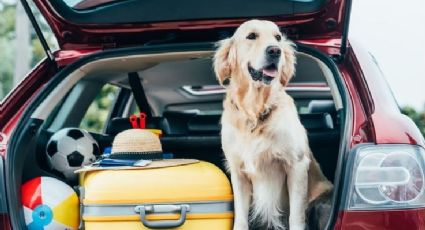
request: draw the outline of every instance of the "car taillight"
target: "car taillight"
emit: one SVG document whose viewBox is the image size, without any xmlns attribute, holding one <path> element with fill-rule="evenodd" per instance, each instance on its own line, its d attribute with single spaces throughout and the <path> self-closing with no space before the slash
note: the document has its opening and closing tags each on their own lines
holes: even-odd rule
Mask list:
<svg viewBox="0 0 425 230">
<path fill-rule="evenodd" d="M 425 187 L 424 177 L 425 161 L 425 153 L 424 149 L 418 146 L 406 145 L 376 145 L 372 146 L 363 146 L 359 148 L 354 157 L 353 171 L 348 189 L 350 190 L 346 208 L 349 210 L 365 210 L 388 209 L 413 208 L 425 206 L 425 197 L 424 193 Z"/>
</svg>

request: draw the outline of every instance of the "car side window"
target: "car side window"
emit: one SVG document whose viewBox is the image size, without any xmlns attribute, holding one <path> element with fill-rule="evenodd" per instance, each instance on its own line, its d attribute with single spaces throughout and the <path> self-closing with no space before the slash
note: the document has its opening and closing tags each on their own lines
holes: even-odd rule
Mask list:
<svg viewBox="0 0 425 230">
<path fill-rule="evenodd" d="M 112 109 L 117 96 L 118 95 L 119 87 L 109 84 L 105 84 L 99 92 L 88 108 L 81 122 L 79 127 L 88 131 L 97 133 L 101 133 L 104 131 L 108 118 L 109 114 Z"/>
</svg>

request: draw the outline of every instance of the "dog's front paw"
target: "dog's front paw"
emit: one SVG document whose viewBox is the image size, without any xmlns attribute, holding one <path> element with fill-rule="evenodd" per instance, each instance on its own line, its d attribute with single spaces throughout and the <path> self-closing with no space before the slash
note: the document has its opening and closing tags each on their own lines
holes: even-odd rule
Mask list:
<svg viewBox="0 0 425 230">
<path fill-rule="evenodd" d="M 289 230 L 305 230 L 305 223 L 290 223 L 289 226 Z"/>
<path fill-rule="evenodd" d="M 234 223 L 233 230 L 248 230 L 249 228 L 247 223 Z"/>
</svg>

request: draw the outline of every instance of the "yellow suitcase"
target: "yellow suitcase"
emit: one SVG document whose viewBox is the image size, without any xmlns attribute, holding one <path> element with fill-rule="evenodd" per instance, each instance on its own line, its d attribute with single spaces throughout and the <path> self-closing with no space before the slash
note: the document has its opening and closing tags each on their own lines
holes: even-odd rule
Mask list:
<svg viewBox="0 0 425 230">
<path fill-rule="evenodd" d="M 86 230 L 147 229 L 221 230 L 232 229 L 233 221 L 233 197 L 230 182 L 224 173 L 211 163 L 201 162 L 171 167 L 140 169 L 88 171 L 81 174 L 80 178 L 82 206 L 81 211 L 83 224 Z"/>
</svg>

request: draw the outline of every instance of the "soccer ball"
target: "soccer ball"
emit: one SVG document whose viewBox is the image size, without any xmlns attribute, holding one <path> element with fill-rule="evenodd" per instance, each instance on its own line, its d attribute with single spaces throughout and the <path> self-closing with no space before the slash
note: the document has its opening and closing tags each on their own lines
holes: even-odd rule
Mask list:
<svg viewBox="0 0 425 230">
<path fill-rule="evenodd" d="M 58 171 L 64 175 L 67 180 L 75 180 L 78 176 L 73 172 L 83 166 L 92 163 L 96 160 L 96 155 L 100 155 L 98 144 L 88 132 L 84 130 L 75 128 L 66 128 L 58 131 L 52 136 L 48 142 L 46 150 L 49 164 L 51 168 Z"/>
<path fill-rule="evenodd" d="M 77 230 L 79 225 L 79 198 L 73 189 L 65 183 L 57 179 L 50 177 L 36 177 L 22 185 L 21 189 L 23 210 L 24 212 L 25 220 L 28 230 L 40 230 L 44 229 L 57 230 Z"/>
</svg>

